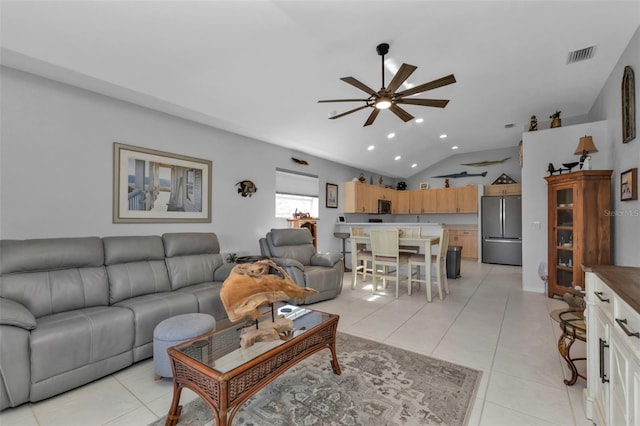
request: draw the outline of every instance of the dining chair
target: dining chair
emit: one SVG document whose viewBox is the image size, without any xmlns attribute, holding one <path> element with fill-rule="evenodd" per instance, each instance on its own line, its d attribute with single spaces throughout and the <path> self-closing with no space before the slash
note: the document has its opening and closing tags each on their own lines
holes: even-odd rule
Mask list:
<svg viewBox="0 0 640 426">
<path fill-rule="evenodd" d="M 383 284 L 386 288 L 386 280 L 391 278 L 396 280 L 396 298 L 399 297 L 400 267 L 403 265 L 408 265 L 410 254 L 399 251 L 399 230 L 395 228 L 393 229 L 370 229 L 370 237 L 372 253 L 372 279 L 373 283 L 372 288 L 372 292 L 377 292 L 377 281 L 379 277 L 383 277 Z M 390 266 L 395 268 L 393 271 L 388 270 Z"/>
<path fill-rule="evenodd" d="M 406 237 L 410 237 L 421 238 L 421 227 L 400 227 L 399 230 L 399 238 Z M 400 245 L 400 251 L 407 251 L 413 253 L 420 253 L 420 246 L 410 246 Z"/>
<path fill-rule="evenodd" d="M 426 285 L 427 279 L 426 274 L 432 272 L 426 270 L 426 256 L 431 256 L 431 264 L 435 269 L 435 280 L 438 286 L 439 298 L 443 300 L 443 289 L 446 294 L 449 294 L 449 290 L 446 273 L 446 258 L 448 246 L 448 229 L 442 228 L 441 230 L 437 254 L 432 256 L 429 244 L 425 249 L 425 253 L 411 255 L 409 259 L 409 274 L 408 293 L 411 294 L 413 281 L 420 283 L 424 282 L 426 287 L 427 301 L 431 302 L 432 298 L 431 293 L 431 287 Z M 421 279 L 419 273 L 420 267 L 424 267 L 425 271 L 425 278 Z M 413 278 L 413 269 L 415 266 L 418 271 L 417 278 Z"/>
<path fill-rule="evenodd" d="M 357 281 L 357 276 L 359 273 L 364 281 L 367 277 L 367 273 L 371 273 L 372 271 L 372 251 L 367 249 L 367 243 L 356 243 L 356 251 L 354 255 L 356 256 L 356 269 L 351 273 L 355 274 L 355 278 L 353 281 L 353 289 L 355 289 Z M 364 236 L 365 232 L 363 227 L 350 227 L 350 236 Z"/>
</svg>

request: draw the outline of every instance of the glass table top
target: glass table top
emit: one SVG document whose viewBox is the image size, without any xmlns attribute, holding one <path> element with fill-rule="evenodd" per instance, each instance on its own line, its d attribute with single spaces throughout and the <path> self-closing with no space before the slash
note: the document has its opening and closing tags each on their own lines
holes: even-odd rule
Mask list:
<svg viewBox="0 0 640 426">
<path fill-rule="evenodd" d="M 176 346 L 177 350 L 191 358 L 220 373 L 226 373 L 256 358 L 274 348 L 298 336 L 307 332 L 333 318 L 336 315 L 329 314 L 291 305 L 286 305 L 275 308 L 275 315 L 282 315 L 286 318 L 294 321 L 293 333 L 282 337 L 278 340 L 263 342 L 256 342 L 251 346 L 243 349 L 240 345 L 242 329 L 255 327 L 255 322 L 248 321 L 232 323 L 228 321 L 217 322 L 215 331 L 202 336 L 197 340 Z M 270 308 L 264 315 L 262 321 L 272 322 Z"/>
</svg>

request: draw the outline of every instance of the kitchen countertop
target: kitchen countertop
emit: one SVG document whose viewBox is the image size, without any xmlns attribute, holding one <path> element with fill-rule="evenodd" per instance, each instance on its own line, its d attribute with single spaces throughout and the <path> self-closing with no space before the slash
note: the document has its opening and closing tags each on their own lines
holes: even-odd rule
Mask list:
<svg viewBox="0 0 640 426">
<path fill-rule="evenodd" d="M 633 309 L 640 314 L 640 267 L 630 267 L 606 265 L 597 265 L 593 266 L 583 265 L 584 272 L 593 272 L 623 300 Z"/>
</svg>

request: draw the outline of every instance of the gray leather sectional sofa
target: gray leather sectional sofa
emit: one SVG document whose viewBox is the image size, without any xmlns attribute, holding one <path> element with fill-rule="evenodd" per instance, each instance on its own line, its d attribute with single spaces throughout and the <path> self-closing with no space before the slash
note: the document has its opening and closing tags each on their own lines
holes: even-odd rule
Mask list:
<svg viewBox="0 0 640 426">
<path fill-rule="evenodd" d="M 228 317 L 219 297 L 220 287 L 234 265 L 223 262 L 217 237 L 214 233 L 172 233 L 159 236 L 145 236 L 62 238 L 0 241 L 0 410 L 30 401 L 39 401 L 95 380 L 153 355 L 153 330 L 160 321 L 179 314 L 200 312 L 209 314 L 220 320 Z"/>
</svg>

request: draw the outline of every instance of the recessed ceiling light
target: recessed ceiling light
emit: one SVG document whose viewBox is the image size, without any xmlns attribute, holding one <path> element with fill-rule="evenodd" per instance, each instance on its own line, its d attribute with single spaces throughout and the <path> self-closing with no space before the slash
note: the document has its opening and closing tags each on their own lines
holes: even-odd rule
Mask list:
<svg viewBox="0 0 640 426">
<path fill-rule="evenodd" d="M 451 148 L 452 150 L 456 150 L 460 148 L 457 146 L 452 146 Z"/>
<path fill-rule="evenodd" d="M 417 164 L 415 163 L 411 165 L 411 168 L 413 168 L 417 167 Z"/>
<path fill-rule="evenodd" d="M 415 122 L 417 123 L 421 123 L 425 120 L 422 118 L 416 118 Z"/>
<path fill-rule="evenodd" d="M 396 162 L 397 161 L 401 159 L 401 155 L 400 157 L 399 155 L 395 157 Z"/>
<path fill-rule="evenodd" d="M 447 138 L 447 134 L 442 134 L 438 137 L 440 137 L 440 139 L 444 139 Z"/>
<path fill-rule="evenodd" d="M 391 132 L 393 133 L 389 133 L 387 136 L 388 139 L 391 139 L 395 137 L 395 133 Z"/>
<path fill-rule="evenodd" d="M 373 145 L 371 145 L 366 148 L 368 149 L 366 150 L 371 151 L 375 149 L 375 146 Z"/>
</svg>

